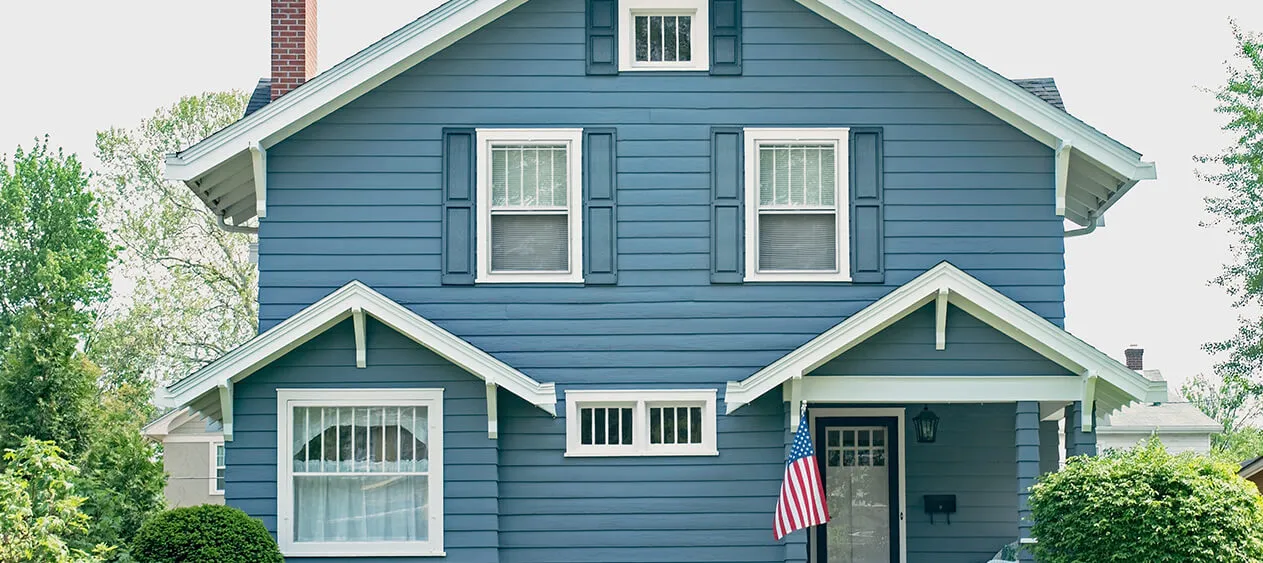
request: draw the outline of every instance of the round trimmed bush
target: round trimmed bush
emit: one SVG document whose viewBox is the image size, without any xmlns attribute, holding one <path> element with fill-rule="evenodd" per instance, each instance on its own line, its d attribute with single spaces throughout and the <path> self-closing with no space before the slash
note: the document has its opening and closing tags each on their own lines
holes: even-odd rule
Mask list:
<svg viewBox="0 0 1263 563">
<path fill-rule="evenodd" d="M 275 542 L 262 523 L 238 509 L 216 505 L 202 505 L 164 511 L 149 519 L 139 530 L 133 542 L 132 555 L 140 563 L 283 563 L 283 559 Z"/>
<path fill-rule="evenodd" d="M 1190 454 L 1170 455 L 1156 438 L 1133 449 L 1111 452 L 1099 457 L 1071 457 L 1062 471 L 1045 476 L 1033 487 L 1030 502 L 1035 522 L 1033 533 L 1038 542 L 1032 550 L 1040 563 L 1254 563 L 1263 560 L 1263 499 L 1254 485 L 1236 475 L 1237 466 Z"/>
</svg>

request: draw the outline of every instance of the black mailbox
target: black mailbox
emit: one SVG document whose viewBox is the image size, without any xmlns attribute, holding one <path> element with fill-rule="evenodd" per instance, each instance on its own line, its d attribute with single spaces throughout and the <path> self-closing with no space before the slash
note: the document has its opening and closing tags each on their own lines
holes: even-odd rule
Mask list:
<svg viewBox="0 0 1263 563">
<path fill-rule="evenodd" d="M 946 521 L 950 526 L 950 515 L 957 511 L 956 495 L 924 495 L 923 499 L 926 513 L 930 515 L 931 524 L 934 524 L 934 519 L 936 514 L 944 514 Z"/>
</svg>

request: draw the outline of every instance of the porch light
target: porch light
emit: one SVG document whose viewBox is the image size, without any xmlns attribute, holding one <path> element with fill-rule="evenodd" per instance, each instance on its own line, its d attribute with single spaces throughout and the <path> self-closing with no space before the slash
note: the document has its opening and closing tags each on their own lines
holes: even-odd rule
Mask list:
<svg viewBox="0 0 1263 563">
<path fill-rule="evenodd" d="M 926 407 L 922 412 L 915 417 L 912 422 L 916 433 L 917 441 L 921 443 L 932 443 L 936 441 L 940 418 Z"/>
</svg>

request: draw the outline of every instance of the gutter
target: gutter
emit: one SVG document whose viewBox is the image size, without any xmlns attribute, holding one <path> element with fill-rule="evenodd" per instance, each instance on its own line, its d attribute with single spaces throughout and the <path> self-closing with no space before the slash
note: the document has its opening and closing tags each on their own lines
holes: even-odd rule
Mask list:
<svg viewBox="0 0 1263 563">
<path fill-rule="evenodd" d="M 1082 228 L 1066 231 L 1063 234 L 1064 238 L 1072 238 L 1087 235 L 1092 233 L 1099 227 L 1105 226 L 1105 218 L 1100 216 L 1091 221 L 1087 226 Z"/>
</svg>

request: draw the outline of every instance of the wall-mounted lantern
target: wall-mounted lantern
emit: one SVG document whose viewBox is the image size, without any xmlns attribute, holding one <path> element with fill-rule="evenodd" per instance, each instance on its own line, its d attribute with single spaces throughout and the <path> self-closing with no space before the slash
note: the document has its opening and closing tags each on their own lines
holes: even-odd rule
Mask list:
<svg viewBox="0 0 1263 563">
<path fill-rule="evenodd" d="M 915 417 L 912 422 L 916 433 L 917 441 L 921 443 L 933 443 L 936 441 L 940 418 L 926 406 L 922 412 Z"/>
</svg>

